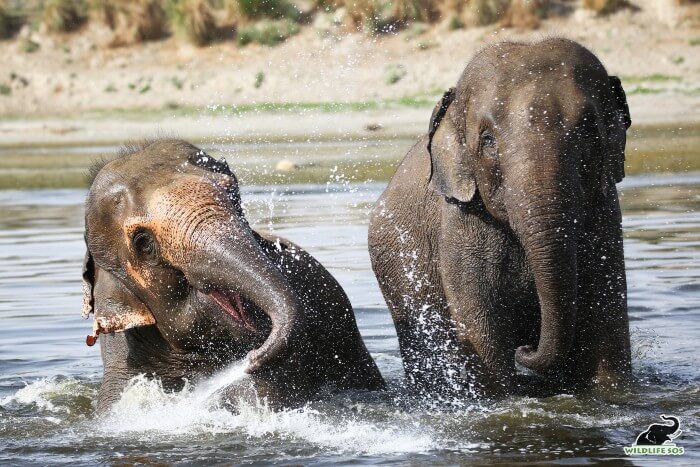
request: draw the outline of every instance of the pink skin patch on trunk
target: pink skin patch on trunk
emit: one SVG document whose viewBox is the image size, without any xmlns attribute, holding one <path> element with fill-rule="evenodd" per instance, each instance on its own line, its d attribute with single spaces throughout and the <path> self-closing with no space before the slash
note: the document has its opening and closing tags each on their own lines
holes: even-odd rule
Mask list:
<svg viewBox="0 0 700 467">
<path fill-rule="evenodd" d="M 219 306 L 237 322 L 242 324 L 244 327 L 253 332 L 257 330 L 253 322 L 246 312 L 245 308 L 242 302 L 240 295 L 235 293 L 230 293 L 226 294 L 217 290 L 213 290 L 209 295 Z"/>
</svg>

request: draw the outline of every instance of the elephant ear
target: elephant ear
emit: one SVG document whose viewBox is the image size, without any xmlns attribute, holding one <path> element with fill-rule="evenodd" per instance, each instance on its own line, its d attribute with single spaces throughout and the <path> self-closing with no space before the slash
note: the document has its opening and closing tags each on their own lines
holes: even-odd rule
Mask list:
<svg viewBox="0 0 700 467">
<path fill-rule="evenodd" d="M 455 98 L 455 89 L 451 88 L 443 94 L 441 101 L 437 104 L 431 116 L 427 147 L 430 157 L 431 169 L 429 183 L 432 189 L 446 198 L 463 202 L 468 202 L 472 200 L 476 192 L 476 183 L 472 173 L 466 165 L 464 156 L 465 148 L 461 141 L 458 131 L 448 113 L 451 104 Z"/>
<path fill-rule="evenodd" d="M 82 316 L 86 320 L 91 312 L 92 314 L 94 310 L 94 297 L 93 293 L 95 272 L 94 269 L 94 262 L 90 251 L 88 250 L 85 255 L 82 268 L 82 287 L 83 291 Z"/>
<path fill-rule="evenodd" d="M 608 82 L 613 98 L 605 112 L 606 117 L 607 135 L 607 154 L 605 155 L 603 179 L 603 187 L 606 192 L 615 184 L 621 182 L 625 175 L 625 170 L 624 166 L 625 160 L 626 130 L 631 126 L 631 119 L 625 93 L 620 80 L 617 76 L 609 76 Z"/>
</svg>

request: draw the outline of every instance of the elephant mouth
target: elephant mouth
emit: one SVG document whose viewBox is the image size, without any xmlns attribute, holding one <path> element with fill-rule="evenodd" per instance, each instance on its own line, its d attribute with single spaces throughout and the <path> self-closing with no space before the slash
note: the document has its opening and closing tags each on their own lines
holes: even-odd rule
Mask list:
<svg viewBox="0 0 700 467">
<path fill-rule="evenodd" d="M 226 292 L 218 290 L 213 290 L 207 294 L 218 306 L 238 324 L 253 332 L 259 330 L 255 324 L 252 307 L 240 294 L 233 292 Z"/>
</svg>

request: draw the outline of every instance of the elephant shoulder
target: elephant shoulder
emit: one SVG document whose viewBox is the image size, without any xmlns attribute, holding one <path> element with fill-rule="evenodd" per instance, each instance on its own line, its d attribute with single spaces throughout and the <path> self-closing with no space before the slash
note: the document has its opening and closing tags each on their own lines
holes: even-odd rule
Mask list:
<svg viewBox="0 0 700 467">
<path fill-rule="evenodd" d="M 400 163 L 384 191 L 378 200 L 371 215 L 370 223 L 381 222 L 382 218 L 387 215 L 401 214 L 404 210 L 411 215 L 415 215 L 415 211 L 425 204 L 426 198 L 430 198 L 433 194 L 427 189 L 430 175 L 430 160 L 427 148 L 428 135 L 424 135 L 412 147 Z"/>
<path fill-rule="evenodd" d="M 424 135 L 412 146 L 397 168 L 389 183 L 387 191 L 394 190 L 402 191 L 408 189 L 414 190 L 418 187 L 427 187 L 430 175 L 430 157 L 427 148 L 428 140 L 428 136 Z"/>
<path fill-rule="evenodd" d="M 438 212 L 437 205 L 439 198 L 429 187 L 430 167 L 430 158 L 427 149 L 428 136 L 424 135 L 409 151 L 397 168 L 387 187 L 378 200 L 373 209 L 370 216 L 369 237 L 370 250 L 387 246 L 396 247 L 394 239 L 398 231 L 415 234 L 414 229 L 421 229 L 434 223 Z"/>
</svg>

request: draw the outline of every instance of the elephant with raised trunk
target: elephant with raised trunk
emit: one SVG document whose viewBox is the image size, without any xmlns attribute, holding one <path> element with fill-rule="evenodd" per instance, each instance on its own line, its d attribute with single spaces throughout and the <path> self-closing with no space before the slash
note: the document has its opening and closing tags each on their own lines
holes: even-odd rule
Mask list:
<svg viewBox="0 0 700 467">
<path fill-rule="evenodd" d="M 369 246 L 372 265 L 395 323 L 408 380 L 422 391 L 498 395 L 517 391 L 520 380 L 516 362 L 553 388 L 583 389 L 595 383 L 617 384 L 630 376 L 630 352 L 621 217 L 616 184 L 623 179 L 626 131 L 631 122 L 625 95 L 618 77 L 609 76 L 602 64 L 587 48 L 566 39 L 549 39 L 534 43 L 503 42 L 486 47 L 468 63 L 455 88 L 447 91 L 430 116 L 429 130 L 406 155 L 372 212 L 369 230 Z"/>
<path fill-rule="evenodd" d="M 224 160 L 215 160 L 196 147 L 180 140 L 160 140 L 125 149 L 117 158 L 95 169 L 86 204 L 85 216 L 87 253 L 84 266 L 84 315 L 94 313 L 93 335 L 88 336 L 88 345 L 99 339 L 104 365 L 104 377 L 98 396 L 98 410 L 103 410 L 117 399 L 130 378 L 143 373 L 159 377 L 167 389 L 181 388 L 185 381 L 204 377 L 247 355 L 249 377 L 245 391 L 265 398 L 273 407 L 289 406 L 305 402 L 326 384 L 339 389 L 379 389 L 385 384 L 362 340 L 348 298 L 331 274 L 307 252 L 283 238 L 254 231 L 243 216 L 238 181 Z"/>
<path fill-rule="evenodd" d="M 680 425 L 679 418 L 672 416 L 660 415 L 661 419 L 665 421 L 670 421 L 672 425 L 658 423 L 652 424 L 643 432 L 639 434 L 635 442 L 636 446 L 645 445 L 662 445 L 667 442 L 671 442 L 674 439 L 682 434 L 682 430 L 679 429 Z"/>
</svg>

